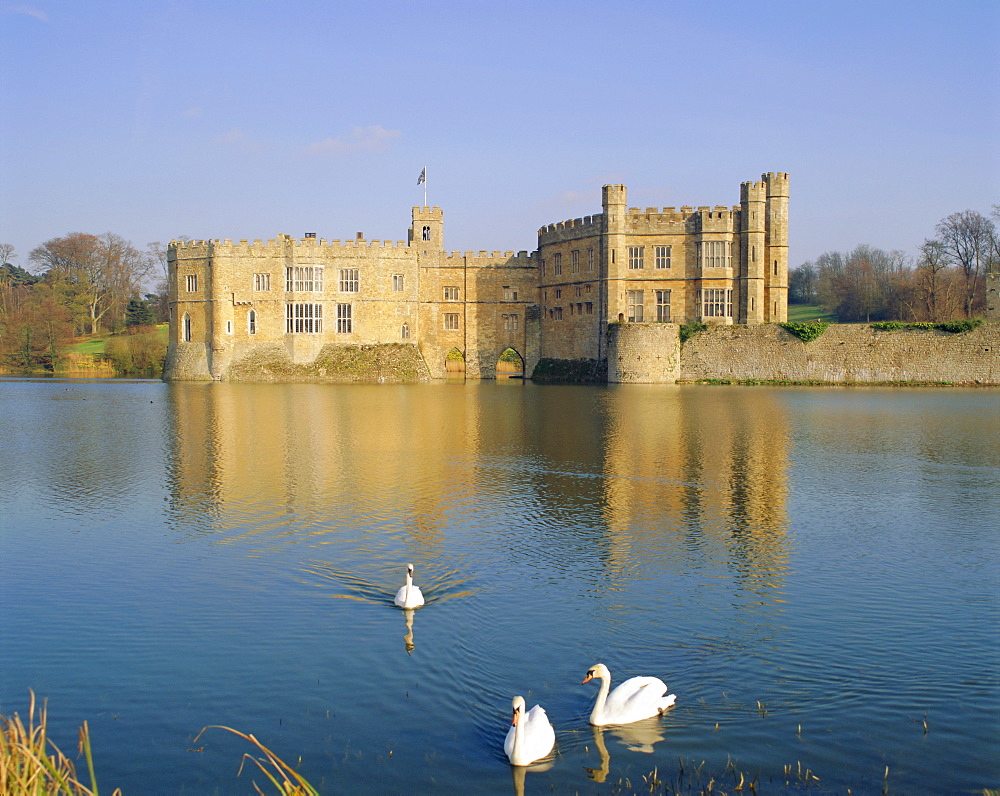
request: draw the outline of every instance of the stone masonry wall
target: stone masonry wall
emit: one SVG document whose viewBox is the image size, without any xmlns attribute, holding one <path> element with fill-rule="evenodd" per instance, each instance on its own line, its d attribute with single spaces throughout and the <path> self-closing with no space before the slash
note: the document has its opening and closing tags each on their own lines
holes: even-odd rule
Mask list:
<svg viewBox="0 0 1000 796">
<path fill-rule="evenodd" d="M 664 323 L 646 324 L 626 324 L 616 323 L 608 326 L 608 383 L 673 383 L 678 380 L 680 373 L 679 327 L 675 324 Z"/>
<path fill-rule="evenodd" d="M 1000 385 L 1000 323 L 983 323 L 973 331 L 956 334 L 937 330 L 876 330 L 867 325 L 832 324 L 817 340 L 805 343 L 778 325 L 716 327 L 696 334 L 681 347 L 679 381 L 715 380 L 816 382 L 821 383 L 944 383 L 960 385 Z"/>
</svg>

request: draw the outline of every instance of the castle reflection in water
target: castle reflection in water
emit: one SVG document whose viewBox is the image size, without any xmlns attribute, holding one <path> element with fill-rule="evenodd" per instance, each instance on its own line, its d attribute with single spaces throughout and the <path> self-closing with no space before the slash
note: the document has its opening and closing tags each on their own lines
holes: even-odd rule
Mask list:
<svg viewBox="0 0 1000 796">
<path fill-rule="evenodd" d="M 427 562 L 452 544 L 451 536 L 492 525 L 503 530 L 502 550 L 529 565 L 564 570 L 596 556 L 610 589 L 643 566 L 680 571 L 709 562 L 726 569 L 738 587 L 773 601 L 787 564 L 788 421 L 779 393 L 771 390 L 682 386 L 569 387 L 489 382 L 463 385 L 172 384 L 171 512 L 181 532 L 215 534 L 228 541 L 262 539 L 322 545 L 330 534 L 386 533 L 399 538 L 411 556 Z"/>
</svg>

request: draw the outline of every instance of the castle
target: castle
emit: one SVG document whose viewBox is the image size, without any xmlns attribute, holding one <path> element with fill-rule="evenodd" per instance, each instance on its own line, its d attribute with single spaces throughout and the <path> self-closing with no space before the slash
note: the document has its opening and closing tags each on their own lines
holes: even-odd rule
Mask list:
<svg viewBox="0 0 1000 796">
<path fill-rule="evenodd" d="M 607 361 L 611 324 L 677 324 L 698 321 L 711 325 L 779 322 L 787 320 L 788 174 L 775 171 L 741 185 L 740 204 L 731 206 L 629 209 L 625 185 L 604 185 L 601 213 L 541 227 L 536 252 L 445 252 L 442 210 L 437 207 L 414 207 L 406 241 L 328 240 L 309 234 L 298 240 L 284 234 L 268 241 L 173 241 L 168 248 L 170 335 L 164 378 L 170 380 L 250 379 L 318 362 L 332 347 L 401 345 L 412 349 L 432 379 L 463 369 L 467 378 L 491 378 L 510 370 L 530 375 L 540 358 Z"/>
</svg>

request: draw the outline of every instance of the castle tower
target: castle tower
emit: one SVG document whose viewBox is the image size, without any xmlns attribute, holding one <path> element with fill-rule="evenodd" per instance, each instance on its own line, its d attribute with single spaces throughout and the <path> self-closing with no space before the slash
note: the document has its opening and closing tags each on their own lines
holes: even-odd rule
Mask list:
<svg viewBox="0 0 1000 796">
<path fill-rule="evenodd" d="M 623 269 L 627 267 L 626 232 L 627 202 L 627 191 L 625 185 L 604 185 L 602 191 L 602 201 L 604 229 L 602 239 L 601 263 L 602 273 L 601 287 L 606 293 L 601 302 L 606 309 L 606 322 L 614 322 L 626 311 L 622 287 L 619 282 Z"/>
<path fill-rule="evenodd" d="M 444 247 L 443 240 L 443 212 L 439 207 L 416 206 L 412 207 L 412 223 L 408 233 L 408 245 L 413 248 L 442 251 Z"/>
<path fill-rule="evenodd" d="M 766 279 L 768 287 L 768 303 L 766 320 L 775 323 L 787 321 L 788 259 L 788 202 L 789 192 L 788 173 L 772 172 L 761 176 L 767 185 L 767 250 Z"/>
<path fill-rule="evenodd" d="M 740 302 L 738 317 L 742 323 L 755 324 L 764 322 L 766 306 L 765 279 L 767 190 L 764 182 L 753 181 L 741 183 L 739 296 Z"/>
</svg>

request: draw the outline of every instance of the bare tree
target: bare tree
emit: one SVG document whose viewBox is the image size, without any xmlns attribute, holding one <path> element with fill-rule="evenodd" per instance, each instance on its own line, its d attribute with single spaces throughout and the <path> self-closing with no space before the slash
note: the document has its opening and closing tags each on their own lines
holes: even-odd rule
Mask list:
<svg viewBox="0 0 1000 796">
<path fill-rule="evenodd" d="M 16 257 L 14 245 L 7 243 L 0 243 L 0 266 L 13 265 L 13 261 Z"/>
<path fill-rule="evenodd" d="M 992 220 L 973 210 L 968 210 L 952 214 L 941 221 L 936 228 L 945 253 L 962 272 L 964 283 L 964 309 L 966 317 L 971 318 L 985 299 L 984 287 L 987 268 L 995 248 L 996 229 Z"/>
<path fill-rule="evenodd" d="M 94 333 L 106 316 L 113 324 L 124 323 L 124 315 L 129 299 L 140 297 L 142 282 L 149 276 L 152 266 L 150 256 L 136 249 L 129 241 L 113 233 L 96 236 L 84 233 L 72 233 L 64 237 L 51 239 L 32 251 L 28 259 L 41 271 L 53 279 L 68 282 L 86 297 L 90 331 Z"/>
</svg>

